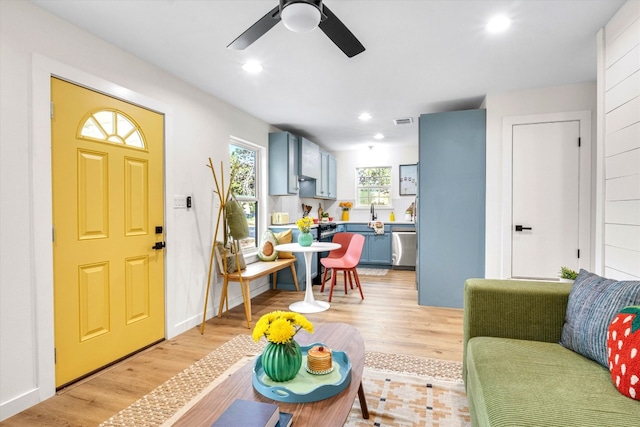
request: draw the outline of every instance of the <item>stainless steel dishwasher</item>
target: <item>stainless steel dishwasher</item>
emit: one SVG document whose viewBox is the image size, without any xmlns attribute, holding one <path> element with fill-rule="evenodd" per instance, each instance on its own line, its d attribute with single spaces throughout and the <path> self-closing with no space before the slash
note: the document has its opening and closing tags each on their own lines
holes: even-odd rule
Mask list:
<svg viewBox="0 0 640 427">
<path fill-rule="evenodd" d="M 416 248 L 417 250 L 416 234 L 415 230 L 409 231 L 405 228 L 392 228 L 392 265 L 394 269 L 402 269 L 415 270 L 416 264 Z"/>
</svg>

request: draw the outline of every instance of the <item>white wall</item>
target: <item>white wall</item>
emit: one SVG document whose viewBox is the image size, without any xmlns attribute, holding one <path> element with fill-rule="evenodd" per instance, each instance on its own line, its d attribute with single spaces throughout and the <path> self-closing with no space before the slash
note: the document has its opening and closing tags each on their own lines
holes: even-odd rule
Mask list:
<svg viewBox="0 0 640 427">
<path fill-rule="evenodd" d="M 598 171 L 603 184 L 599 189 L 599 199 L 604 209 L 599 213 L 603 226 L 598 230 L 604 235 L 597 246 L 602 253 L 597 258 L 605 276 L 619 279 L 640 280 L 640 1 L 628 1 L 610 21 L 599 34 L 599 61 L 598 78 L 600 125 L 599 141 L 600 145 Z"/>
<path fill-rule="evenodd" d="M 1 0 L 0 8 L 0 421 L 54 394 L 51 217 L 50 125 L 48 117 L 49 100 L 48 81 L 52 73 L 152 107 L 166 114 L 165 168 L 166 226 L 166 336 L 170 338 L 201 322 L 211 241 L 216 213 L 212 191 L 213 185 L 210 170 L 205 166 L 210 156 L 216 166 L 227 159 L 229 135 L 267 147 L 270 126 L 148 64 L 53 16 L 26 1 Z M 190 211 L 173 209 L 171 203 L 174 194 L 193 196 L 193 207 Z M 210 314 L 217 307 L 220 285 L 216 277 L 215 292 L 209 306 Z M 232 304 L 241 298 L 236 286 L 231 292 Z"/>
<path fill-rule="evenodd" d="M 503 216 L 503 208 L 511 205 L 511 200 L 505 200 L 503 189 L 507 177 L 503 176 L 503 166 L 507 155 L 503 147 L 503 122 L 505 117 L 581 111 L 591 111 L 592 134 L 595 140 L 596 82 L 503 93 L 488 94 L 485 100 L 485 106 L 487 110 L 487 145 L 486 232 L 486 257 L 485 278 L 506 278 L 505 251 L 504 234 L 512 227 Z M 593 157 L 592 168 L 595 164 L 595 144 L 592 144 Z M 595 194 L 595 181 L 592 185 L 592 194 Z M 590 210 L 595 210 L 594 202 Z M 594 235 L 590 239 L 594 242 Z"/>
</svg>

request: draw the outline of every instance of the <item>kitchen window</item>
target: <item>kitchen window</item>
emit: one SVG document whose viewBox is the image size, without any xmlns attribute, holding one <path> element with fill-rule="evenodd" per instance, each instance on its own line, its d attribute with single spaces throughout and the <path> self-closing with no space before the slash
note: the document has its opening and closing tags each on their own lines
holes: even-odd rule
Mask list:
<svg viewBox="0 0 640 427">
<path fill-rule="evenodd" d="M 230 170 L 235 171 L 233 177 L 231 184 L 231 192 L 241 204 L 244 210 L 247 220 L 249 228 L 249 237 L 240 241 L 241 247 L 245 250 L 251 251 L 257 247 L 258 223 L 257 219 L 259 215 L 258 191 L 259 187 L 258 179 L 259 175 L 258 170 L 259 148 L 249 143 L 233 138 L 230 144 Z"/>
<path fill-rule="evenodd" d="M 357 206 L 362 207 L 366 207 L 371 205 L 382 206 L 391 206 L 391 167 L 364 167 L 362 168 L 356 168 L 356 196 Z"/>
</svg>

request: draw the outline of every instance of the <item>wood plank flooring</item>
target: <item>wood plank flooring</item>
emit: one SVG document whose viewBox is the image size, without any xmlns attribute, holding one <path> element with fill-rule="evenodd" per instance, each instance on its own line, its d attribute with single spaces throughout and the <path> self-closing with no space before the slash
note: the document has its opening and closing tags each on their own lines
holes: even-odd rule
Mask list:
<svg viewBox="0 0 640 427">
<path fill-rule="evenodd" d="M 158 344 L 59 392 L 53 397 L 0 423 L 4 426 L 95 426 L 112 416 L 236 335 L 251 333 L 246 327 L 243 306 L 231 309 L 228 316 L 207 321 L 205 334 L 201 336 L 199 325 L 172 339 Z M 405 354 L 458 361 L 462 361 L 462 310 L 418 306 L 415 273 L 411 271 L 390 270 L 386 276 L 360 276 L 365 299 L 361 300 L 358 290 L 351 290 L 345 296 L 341 275 L 334 293 L 331 308 L 327 311 L 306 316 L 315 325 L 332 322 L 348 323 L 357 328 L 365 338 L 365 350 Z M 303 299 L 303 292 L 269 291 L 252 299 L 253 323 L 262 315 L 276 309 L 287 310 L 290 303 Z M 328 300 L 328 282 L 323 296 L 319 292 L 319 287 L 314 286 L 315 298 L 322 300 Z"/>
</svg>

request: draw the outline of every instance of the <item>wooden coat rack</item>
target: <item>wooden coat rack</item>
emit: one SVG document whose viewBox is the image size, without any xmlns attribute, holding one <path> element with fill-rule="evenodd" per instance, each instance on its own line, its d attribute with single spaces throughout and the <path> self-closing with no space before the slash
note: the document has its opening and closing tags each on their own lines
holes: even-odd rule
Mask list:
<svg viewBox="0 0 640 427">
<path fill-rule="evenodd" d="M 206 166 L 211 169 L 215 187 L 214 193 L 218 195 L 220 204 L 218 211 L 215 230 L 212 241 L 208 274 L 201 329 L 201 334 L 204 334 L 208 301 L 211 285 L 211 280 L 213 272 L 217 238 L 222 216 L 222 226 L 224 231 L 223 244 L 225 249 L 230 235 L 228 229 L 225 211 L 225 208 L 230 198 L 231 192 L 231 185 L 235 170 L 231 172 L 229 183 L 225 190 L 223 162 L 220 162 L 220 173 L 221 181 L 219 182 L 211 158 L 209 158 L 209 164 Z M 245 288 L 240 267 L 239 252 L 238 244 L 234 239 L 232 243 L 235 250 L 236 265 L 238 270 L 237 273 L 240 277 L 240 287 L 242 291 L 244 301 L 246 299 L 245 292 Z M 222 288 L 221 305 L 224 300 L 228 311 L 228 301 L 227 286 Z M 224 253 L 222 254 L 223 275 L 228 275 L 227 264 L 227 258 Z M 250 326 L 249 319 L 247 321 L 248 328 Z"/>
</svg>

